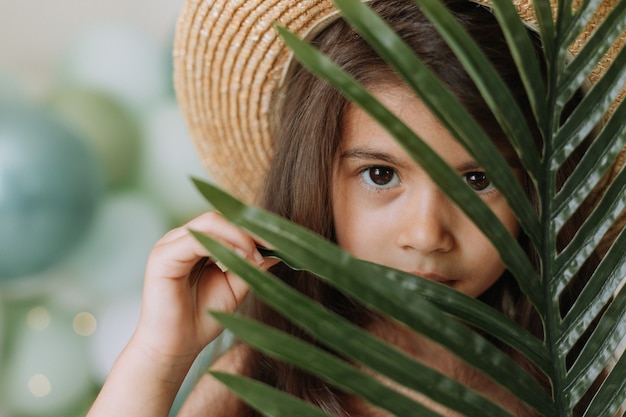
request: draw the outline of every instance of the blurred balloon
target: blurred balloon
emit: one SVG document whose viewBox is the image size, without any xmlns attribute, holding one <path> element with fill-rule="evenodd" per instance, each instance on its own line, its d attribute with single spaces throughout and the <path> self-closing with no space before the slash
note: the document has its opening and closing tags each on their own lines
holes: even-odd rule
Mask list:
<svg viewBox="0 0 626 417">
<path fill-rule="evenodd" d="M 140 294 L 147 257 L 155 243 L 170 227 L 169 218 L 159 206 L 139 192 L 125 191 L 111 194 L 104 199 L 94 223 L 82 245 L 67 259 L 65 268 L 75 281 L 71 285 L 74 291 L 78 291 L 77 298 L 81 296 L 91 301 L 92 305 L 106 304 L 123 294 Z"/>
<path fill-rule="evenodd" d="M 196 189 L 191 181 L 190 176 L 206 178 L 207 174 L 203 168 L 193 146 L 184 121 L 177 105 L 173 102 L 164 102 L 147 115 L 144 121 L 145 140 L 144 151 L 142 155 L 140 179 L 142 186 L 150 192 L 172 215 L 179 222 L 184 222 L 208 209 L 209 205 Z"/>
<path fill-rule="evenodd" d="M 13 74 L 5 70 L 0 69 L 0 103 L 22 103 L 26 101 L 26 94 L 22 85 Z"/>
<path fill-rule="evenodd" d="M 132 27 L 119 24 L 102 24 L 91 28 L 78 38 L 77 42 L 69 46 L 61 68 L 61 78 L 64 84 L 91 86 L 110 93 L 135 110 L 141 113 L 153 103 L 165 95 L 170 81 L 167 71 L 161 59 L 161 50 L 157 42 L 152 40 L 143 33 Z"/>
<path fill-rule="evenodd" d="M 50 115 L 33 107 L 5 105 L 0 106 L 0 282 L 40 271 L 57 262 L 77 244 L 89 227 L 102 191 L 102 174 L 99 161 L 92 150 L 68 128 Z"/>
<path fill-rule="evenodd" d="M 108 94 L 99 91 L 82 88 L 69 88 L 57 92 L 49 101 L 49 105 L 53 112 L 58 115 L 70 126 L 78 131 L 82 138 L 87 140 L 103 160 L 109 187 L 122 185 L 131 179 L 136 170 L 141 140 L 139 125 L 129 111 L 117 100 Z"/>
<path fill-rule="evenodd" d="M 21 275 L 15 279 L 0 281 L 0 293 L 7 302 L 25 302 L 35 299 L 43 299 L 48 298 L 57 291 L 65 291 L 72 288 L 71 286 L 72 275 L 65 265 L 66 260 L 71 256 L 72 250 L 67 254 L 62 256 L 60 260 L 49 267 L 32 274 Z M 85 238 L 83 237 L 77 246 L 80 247 Z M 86 304 L 79 304 L 83 306 Z"/>
<path fill-rule="evenodd" d="M 73 315 L 57 307 L 44 304 L 33 304 L 28 309 L 24 308 L 14 312 L 15 320 L 10 349 L 6 358 L 6 367 L 0 377 L 0 401 L 8 411 L 9 415 L 48 416 L 61 415 L 67 410 L 73 409 L 78 405 L 83 403 L 94 387 L 89 365 L 88 340 L 73 329 Z"/>
<path fill-rule="evenodd" d="M 4 307 L 5 309 L 4 304 L 2 298 L 0 298 L 0 366 L 1 368 L 2 361 L 1 359 L 4 352 L 4 348 L 6 339 L 5 329 L 4 314 L 5 316 Z M 2 408 L 0 405 L 0 417 L 2 416 Z"/>
<path fill-rule="evenodd" d="M 96 311 L 95 316 L 98 322 L 98 329 L 90 339 L 90 346 L 91 362 L 96 380 L 101 383 L 105 380 L 111 369 L 115 360 L 119 355 L 130 339 L 135 329 L 139 318 L 141 305 L 141 298 L 139 294 L 134 297 L 126 297 L 115 301 L 108 305 L 101 308 Z"/>
</svg>

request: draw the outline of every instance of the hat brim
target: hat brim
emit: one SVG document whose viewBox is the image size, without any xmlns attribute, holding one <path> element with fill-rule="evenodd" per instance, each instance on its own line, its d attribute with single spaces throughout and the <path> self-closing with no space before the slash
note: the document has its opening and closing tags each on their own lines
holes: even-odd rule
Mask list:
<svg viewBox="0 0 626 417">
<path fill-rule="evenodd" d="M 255 202 L 261 191 L 263 178 L 272 157 L 271 121 L 274 96 L 290 59 L 290 54 L 278 36 L 273 25 L 277 22 L 301 36 L 311 31 L 320 21 L 337 12 L 330 1 L 302 1 L 296 2 L 280 0 L 264 1 L 202 1 L 192 0 L 186 2 L 178 22 L 174 48 L 175 86 L 180 107 L 188 125 L 191 137 L 203 164 L 213 180 L 233 194 L 247 202 Z"/>
</svg>

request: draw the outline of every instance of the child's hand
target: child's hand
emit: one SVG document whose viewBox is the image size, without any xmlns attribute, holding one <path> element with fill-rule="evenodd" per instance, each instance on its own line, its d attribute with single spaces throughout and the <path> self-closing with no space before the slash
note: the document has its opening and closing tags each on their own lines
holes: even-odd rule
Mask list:
<svg viewBox="0 0 626 417">
<path fill-rule="evenodd" d="M 141 317 L 131 344 L 143 350 L 156 361 L 173 365 L 193 360 L 200 350 L 215 338 L 222 330 L 218 323 L 208 314 L 206 310 L 234 311 L 240 304 L 249 290 L 244 281 L 230 272 L 224 272 L 209 260 L 198 278 L 196 264 L 210 254 L 188 231 L 193 230 L 206 234 L 230 246 L 243 257 L 265 269 L 269 268 L 275 261 L 265 260 L 257 250 L 255 240 L 245 232 L 227 221 L 217 212 L 208 212 L 194 219 L 185 225 L 171 231 L 158 241 L 150 254 L 146 270 Z"/>
<path fill-rule="evenodd" d="M 215 338 L 222 330 L 218 323 L 206 312 L 210 309 L 232 312 L 240 305 L 248 290 L 244 282 L 232 273 L 221 271 L 215 264 L 206 264 L 196 282 L 196 269 L 192 268 L 198 261 L 209 255 L 202 245 L 190 234 L 189 229 L 209 235 L 231 247 L 244 257 L 266 269 L 277 261 L 264 260 L 256 248 L 256 243 L 252 237 L 227 221 L 216 212 L 204 214 L 194 219 L 184 226 L 170 231 L 156 244 L 149 257 L 145 277 L 142 310 L 138 326 L 131 340 L 116 361 L 105 383 L 89 413 L 88 417 L 129 416 L 164 417 L 168 414 L 175 396 L 193 361 L 202 348 Z"/>
</svg>

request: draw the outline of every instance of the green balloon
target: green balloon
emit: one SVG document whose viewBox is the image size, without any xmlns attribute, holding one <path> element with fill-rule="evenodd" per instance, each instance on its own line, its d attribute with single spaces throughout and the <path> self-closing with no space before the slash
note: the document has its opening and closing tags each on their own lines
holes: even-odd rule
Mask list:
<svg viewBox="0 0 626 417">
<path fill-rule="evenodd" d="M 140 128 L 138 123 L 128 110 L 118 101 L 108 94 L 91 89 L 81 88 L 69 88 L 60 91 L 53 95 L 49 102 L 49 108 L 65 122 L 79 133 L 81 138 L 87 141 L 98 153 L 104 164 L 107 185 L 114 187 L 129 183 L 133 178 L 137 170 L 141 140 Z"/>
<path fill-rule="evenodd" d="M 4 104 L 0 108 L 0 283 L 42 271 L 58 261 L 76 246 L 89 227 L 103 190 L 101 163 L 93 150 L 70 129 L 49 114 L 37 108 Z"/>
</svg>

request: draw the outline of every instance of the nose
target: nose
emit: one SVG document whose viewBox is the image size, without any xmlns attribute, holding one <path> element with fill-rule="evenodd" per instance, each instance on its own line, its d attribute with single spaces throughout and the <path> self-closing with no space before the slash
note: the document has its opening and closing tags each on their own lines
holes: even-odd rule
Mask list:
<svg viewBox="0 0 626 417">
<path fill-rule="evenodd" d="M 405 249 L 414 250 L 423 254 L 438 253 L 445 253 L 451 251 L 454 246 L 453 221 L 456 208 L 453 204 L 438 188 L 435 184 L 429 181 L 427 185 L 420 187 L 414 192 L 407 196 L 402 212 L 402 225 L 397 240 L 398 245 Z"/>
</svg>

